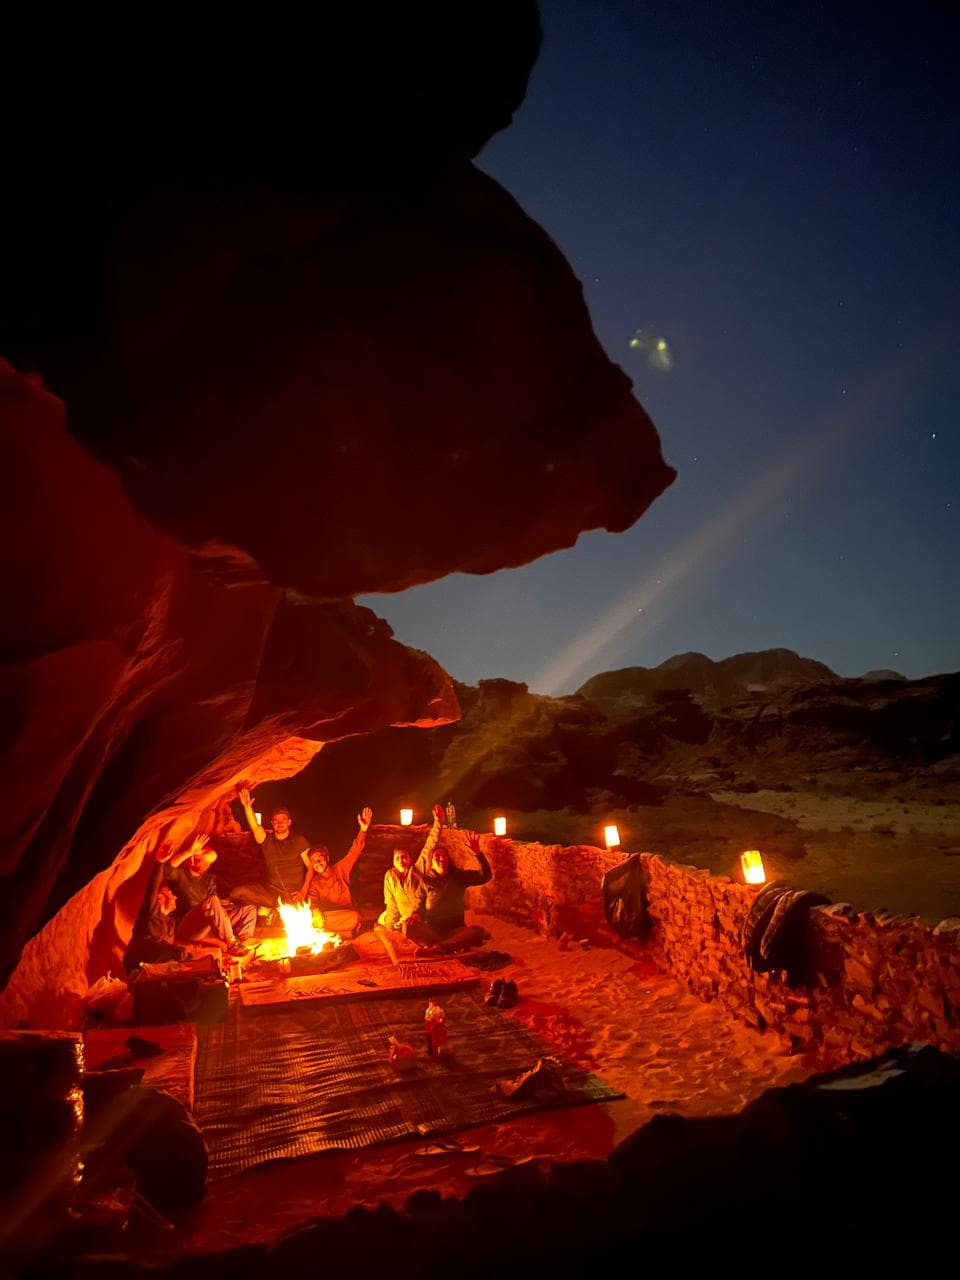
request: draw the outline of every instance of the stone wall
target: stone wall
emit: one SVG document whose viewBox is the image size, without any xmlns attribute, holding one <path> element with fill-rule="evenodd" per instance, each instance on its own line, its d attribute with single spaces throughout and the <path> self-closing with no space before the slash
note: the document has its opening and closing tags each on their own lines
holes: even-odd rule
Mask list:
<svg viewBox="0 0 960 1280">
<path fill-rule="evenodd" d="M 661 963 L 702 1000 L 718 1002 L 748 1024 L 780 1033 L 785 1051 L 804 1054 L 813 1067 L 827 1067 L 878 1054 L 893 1046 L 921 1040 L 960 1053 L 960 920 L 946 920 L 934 927 L 916 918 L 855 912 L 847 903 L 812 910 L 809 925 L 809 982 L 791 989 L 783 972 L 755 973 L 746 964 L 740 941 L 742 927 L 758 889 L 644 852 L 643 859 L 653 943 Z M 628 855 L 587 847 L 564 848 L 486 838 L 483 843 L 494 867 L 496 879 L 473 900 L 480 909 L 554 933 L 566 932 L 598 942 L 613 938 L 603 918 L 599 886 L 604 873 Z"/>
</svg>

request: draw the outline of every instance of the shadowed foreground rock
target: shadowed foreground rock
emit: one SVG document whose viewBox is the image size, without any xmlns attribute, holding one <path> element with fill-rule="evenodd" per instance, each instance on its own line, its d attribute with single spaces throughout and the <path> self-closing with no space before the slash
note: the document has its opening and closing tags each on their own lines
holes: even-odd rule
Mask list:
<svg viewBox="0 0 960 1280">
<path fill-rule="evenodd" d="M 960 1062 L 929 1047 L 913 1047 L 794 1086 L 769 1091 L 738 1115 L 706 1120 L 659 1116 L 630 1137 L 604 1162 L 517 1167 L 493 1178 L 460 1201 L 426 1192 L 413 1195 L 402 1213 L 384 1207 L 310 1225 L 267 1248 L 250 1247 L 183 1261 L 151 1275 L 204 1278 L 315 1273 L 319 1262 L 358 1277 L 520 1276 L 546 1264 L 556 1276 L 614 1274 L 655 1265 L 711 1264 L 715 1274 L 808 1274 L 838 1261 L 889 1264 L 923 1232 L 924 1248 L 949 1247 L 954 1182 L 940 1167 L 960 1137 Z M 59 1273 L 79 1277 L 146 1276 L 147 1269 L 131 1261 L 97 1259 Z"/>
</svg>

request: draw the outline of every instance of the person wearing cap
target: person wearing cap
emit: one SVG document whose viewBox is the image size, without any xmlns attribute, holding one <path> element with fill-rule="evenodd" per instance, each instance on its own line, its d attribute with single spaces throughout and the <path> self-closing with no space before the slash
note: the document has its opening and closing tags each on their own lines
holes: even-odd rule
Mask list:
<svg viewBox="0 0 960 1280">
<path fill-rule="evenodd" d="M 285 902 L 301 902 L 305 900 L 305 889 L 310 868 L 304 857 L 310 850 L 309 842 L 299 833 L 292 830 L 293 820 L 286 806 L 279 806 L 272 811 L 270 832 L 264 829 L 254 811 L 252 798 L 248 788 L 244 787 L 237 792 L 250 830 L 263 855 L 266 866 L 266 882 L 239 885 L 232 890 L 234 901 L 259 907 L 276 908 L 279 899 Z"/>
<path fill-rule="evenodd" d="M 307 877 L 298 900 L 310 902 L 318 928 L 342 936 L 358 933 L 361 926 L 361 918 L 354 905 L 350 885 L 350 875 L 364 848 L 367 831 L 372 821 L 372 809 L 366 806 L 357 816 L 359 831 L 346 855 L 335 863 L 331 862 L 329 850 L 324 846 L 315 846 L 302 856 L 307 869 Z"/>
<path fill-rule="evenodd" d="M 174 855 L 161 852 L 157 860 L 167 863 L 166 881 L 176 897 L 175 917 L 176 921 L 175 938 L 183 943 L 217 937 L 231 957 L 242 958 L 251 952 L 246 942 L 253 934 L 256 922 L 256 907 L 220 898 L 211 868 L 217 857 L 216 851 L 209 847 L 206 835 L 199 835 L 185 849 Z"/>
</svg>

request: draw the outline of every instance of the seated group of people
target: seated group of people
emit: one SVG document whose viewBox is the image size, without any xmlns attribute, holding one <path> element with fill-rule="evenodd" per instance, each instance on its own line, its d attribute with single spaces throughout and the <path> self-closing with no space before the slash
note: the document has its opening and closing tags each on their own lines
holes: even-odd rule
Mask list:
<svg viewBox="0 0 960 1280">
<path fill-rule="evenodd" d="M 238 793 L 250 829 L 263 854 L 267 873 L 263 881 L 235 886 L 229 899 L 220 898 L 212 866 L 218 855 L 202 834 L 177 855 L 166 847 L 158 852 L 157 863 L 124 956 L 124 968 L 186 958 L 191 942 L 218 941 L 231 958 L 249 956 L 259 908 L 273 909 L 281 902 L 311 905 L 316 926 L 346 938 L 359 932 L 363 924 L 351 896 L 350 876 L 364 848 L 373 813 L 368 806 L 357 817 L 359 831 L 346 855 L 334 864 L 326 846 L 313 846 L 293 828 L 292 816 L 284 806 L 272 811 L 272 830 L 265 830 L 254 811 L 248 788 Z M 467 840 L 480 869 L 471 871 L 454 865 L 440 840 L 445 810 L 437 804 L 430 833 L 415 860 L 407 849 L 396 849 L 384 880 L 384 909 L 375 928 L 393 962 L 397 959 L 393 938 L 401 933 L 427 953 L 467 949 L 486 938 L 486 930 L 464 924 L 464 891 L 468 886 L 487 884 L 493 874 L 475 832 Z"/>
</svg>

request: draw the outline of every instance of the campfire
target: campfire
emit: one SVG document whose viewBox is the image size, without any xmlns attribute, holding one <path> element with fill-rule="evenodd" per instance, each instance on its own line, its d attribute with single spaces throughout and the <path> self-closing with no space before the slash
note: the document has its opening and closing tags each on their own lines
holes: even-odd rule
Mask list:
<svg viewBox="0 0 960 1280">
<path fill-rule="evenodd" d="M 314 922 L 312 908 L 306 903 L 298 905 L 278 903 L 278 910 L 285 929 L 284 937 L 264 939 L 260 949 L 260 957 L 264 960 L 276 960 L 303 955 L 317 955 L 326 950 L 331 950 L 342 945 L 340 936 L 317 928 Z"/>
</svg>

